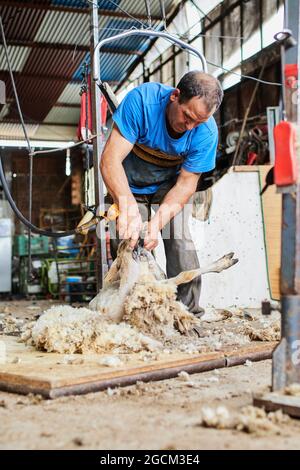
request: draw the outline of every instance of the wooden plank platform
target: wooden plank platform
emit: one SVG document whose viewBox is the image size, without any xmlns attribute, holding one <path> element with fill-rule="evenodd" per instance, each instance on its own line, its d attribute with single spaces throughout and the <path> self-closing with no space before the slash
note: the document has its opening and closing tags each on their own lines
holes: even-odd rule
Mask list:
<svg viewBox="0 0 300 470">
<path fill-rule="evenodd" d="M 132 385 L 138 381 L 153 381 L 176 377 L 180 371 L 185 371 L 191 374 L 234 365 L 243 364 L 247 359 L 254 361 L 271 358 L 272 352 L 277 343 L 251 343 L 248 347 L 226 349 L 226 350 L 207 353 L 195 354 L 180 353 L 172 354 L 162 353 L 159 360 L 145 363 L 137 354 L 127 355 L 126 364 L 119 367 L 107 367 L 100 364 L 101 359 L 106 356 L 98 354 L 82 355 L 72 355 L 84 360 L 84 364 L 63 364 L 64 355 L 60 354 L 39 352 L 30 347 L 18 342 L 18 338 L 11 336 L 1 336 L 6 352 L 6 359 L 4 364 L 0 364 L 0 390 L 24 394 L 32 393 L 39 394 L 47 398 L 54 398 L 65 395 L 83 394 L 120 386 Z M 18 357 L 19 363 L 12 362 Z"/>
</svg>

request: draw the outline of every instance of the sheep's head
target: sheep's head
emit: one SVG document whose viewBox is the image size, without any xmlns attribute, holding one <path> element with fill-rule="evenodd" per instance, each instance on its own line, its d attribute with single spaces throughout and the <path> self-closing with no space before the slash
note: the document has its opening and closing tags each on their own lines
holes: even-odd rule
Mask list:
<svg viewBox="0 0 300 470">
<path fill-rule="evenodd" d="M 122 240 L 119 245 L 118 249 L 117 256 L 121 264 L 126 258 L 126 260 L 131 261 L 132 259 L 137 262 L 141 261 L 145 261 L 148 259 L 149 255 L 147 250 L 143 247 L 143 243 L 139 240 L 135 247 L 132 249 L 130 246 L 130 240 Z"/>
</svg>

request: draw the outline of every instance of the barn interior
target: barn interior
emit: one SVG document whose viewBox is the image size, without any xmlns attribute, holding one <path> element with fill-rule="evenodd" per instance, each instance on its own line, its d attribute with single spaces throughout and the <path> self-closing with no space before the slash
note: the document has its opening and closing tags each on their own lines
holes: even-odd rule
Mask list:
<svg viewBox="0 0 300 470">
<path fill-rule="evenodd" d="M 298 91 L 300 6 L 298 0 L 145 0 L 0 0 L 0 410 L 1 422 L 0 449 L 49 449 L 148 450 L 300 449 L 300 370 L 299 127 L 299 102 Z M 207 73 L 219 81 L 224 94 L 221 105 L 213 114 L 219 136 L 214 169 L 202 172 L 191 205 L 192 214 L 187 222 L 200 265 L 197 273 L 188 270 L 169 279 L 162 235 L 153 254 L 141 243 L 131 251 L 125 239 L 121 244 L 116 262 L 112 247 L 112 228 L 121 215 L 115 199 L 107 204 L 108 190 L 100 167 L 114 124 L 113 114 L 136 88 L 157 83 L 176 89 L 183 75 L 195 70 Z M 177 299 L 183 284 L 201 275 L 200 315 L 194 315 Z"/>
</svg>

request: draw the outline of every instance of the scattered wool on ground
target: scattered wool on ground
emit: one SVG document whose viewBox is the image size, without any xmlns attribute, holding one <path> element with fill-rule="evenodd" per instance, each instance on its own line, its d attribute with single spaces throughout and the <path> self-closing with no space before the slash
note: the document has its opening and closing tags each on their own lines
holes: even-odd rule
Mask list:
<svg viewBox="0 0 300 470">
<path fill-rule="evenodd" d="M 3 334 L 10 335 L 19 335 L 21 331 L 24 324 L 24 320 L 21 319 L 17 319 L 11 316 L 8 316 L 4 314 L 1 314 L 0 321 L 0 330 Z"/>
<path fill-rule="evenodd" d="M 280 329 L 280 325 L 279 322 L 277 322 L 265 328 L 260 329 L 256 329 L 251 326 L 247 326 L 244 331 L 244 333 L 248 335 L 251 341 L 279 341 L 281 337 Z"/>
<path fill-rule="evenodd" d="M 298 383 L 294 383 L 286 387 L 284 391 L 285 395 L 300 397 L 300 384 Z"/>
<path fill-rule="evenodd" d="M 290 418 L 279 410 L 268 413 L 261 408 L 250 406 L 242 408 L 240 412 L 230 412 L 225 406 L 220 406 L 215 409 L 207 406 L 202 408 L 200 425 L 211 428 L 222 429 L 233 429 L 258 435 L 263 435 L 267 432 L 273 434 L 281 434 L 281 424 L 289 422 Z"/>
</svg>

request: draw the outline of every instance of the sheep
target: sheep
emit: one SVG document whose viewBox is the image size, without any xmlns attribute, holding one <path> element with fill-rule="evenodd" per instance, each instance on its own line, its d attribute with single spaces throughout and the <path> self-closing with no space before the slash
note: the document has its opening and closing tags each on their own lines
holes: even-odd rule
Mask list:
<svg viewBox="0 0 300 470">
<path fill-rule="evenodd" d="M 53 307 L 45 312 L 37 321 L 32 323 L 25 328 L 22 335 L 22 340 L 33 345 L 38 349 L 65 354 L 72 353 L 138 352 L 144 350 L 152 351 L 162 349 L 164 342 L 181 335 L 192 335 L 199 332 L 201 324 L 200 320 L 187 310 L 186 306 L 176 299 L 177 285 L 189 282 L 196 277 L 207 272 L 219 272 L 230 267 L 237 262 L 232 253 L 204 268 L 183 272 L 174 278 L 168 279 L 158 265 L 151 253 L 140 246 L 136 250 L 131 250 L 128 240 L 123 240 L 119 246 L 117 258 L 111 267 L 105 278 L 103 287 L 98 294 L 89 304 L 89 308 L 75 308 L 65 305 Z"/>
<path fill-rule="evenodd" d="M 168 337 L 176 331 L 182 334 L 192 334 L 198 331 L 201 325 L 200 320 L 190 313 L 182 302 L 176 300 L 177 286 L 191 281 L 197 276 L 211 272 L 218 273 L 234 265 L 238 260 L 233 258 L 234 254 L 230 253 L 211 264 L 203 268 L 182 272 L 178 276 L 168 279 L 160 268 L 152 254 L 139 245 L 134 251 L 130 248 L 128 240 L 123 240 L 119 245 L 117 257 L 104 280 L 104 285 L 98 294 L 89 304 L 89 309 L 98 311 L 109 321 L 117 323 L 124 321 L 146 334 L 156 337 Z"/>
</svg>

